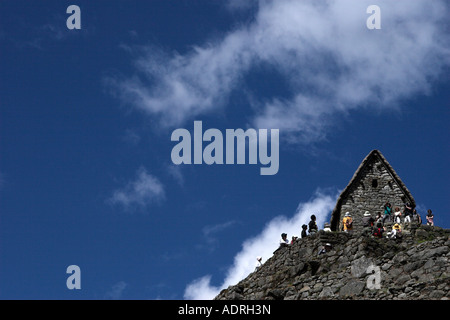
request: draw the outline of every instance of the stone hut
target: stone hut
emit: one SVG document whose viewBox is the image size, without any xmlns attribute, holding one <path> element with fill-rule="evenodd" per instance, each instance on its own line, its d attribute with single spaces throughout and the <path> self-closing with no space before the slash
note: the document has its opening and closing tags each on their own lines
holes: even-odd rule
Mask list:
<svg viewBox="0 0 450 320">
<path fill-rule="evenodd" d="M 415 201 L 410 192 L 391 166 L 379 150 L 372 150 L 364 159 L 356 171 L 349 183 L 340 195 L 331 216 L 330 224 L 333 231 L 340 231 L 342 227 L 342 219 L 347 211 L 351 213 L 353 220 L 353 229 L 359 232 L 362 228 L 362 218 L 365 212 L 369 211 L 373 218 L 379 212 L 384 213 L 384 204 L 389 201 L 393 210 L 397 205 L 403 212 L 404 204 L 408 202 L 414 207 L 416 206 Z"/>
</svg>

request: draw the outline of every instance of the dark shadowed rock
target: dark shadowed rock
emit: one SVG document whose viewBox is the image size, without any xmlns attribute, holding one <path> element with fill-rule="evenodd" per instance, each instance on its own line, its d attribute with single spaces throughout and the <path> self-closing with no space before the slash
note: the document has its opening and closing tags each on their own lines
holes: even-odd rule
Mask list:
<svg viewBox="0 0 450 320">
<path fill-rule="evenodd" d="M 339 294 L 342 297 L 350 296 L 353 297 L 359 295 L 363 290 L 366 284 L 365 282 L 357 280 L 352 280 L 346 284 L 340 289 Z"/>
</svg>

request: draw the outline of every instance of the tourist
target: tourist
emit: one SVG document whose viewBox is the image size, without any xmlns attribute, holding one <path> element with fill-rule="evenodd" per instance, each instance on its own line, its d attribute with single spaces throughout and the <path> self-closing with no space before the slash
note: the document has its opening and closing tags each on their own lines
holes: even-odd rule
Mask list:
<svg viewBox="0 0 450 320">
<path fill-rule="evenodd" d="M 397 223 L 395 223 L 392 228 L 392 230 L 390 234 L 389 238 L 394 239 L 400 239 L 402 235 L 402 231 L 400 225 Z"/>
<path fill-rule="evenodd" d="M 413 218 L 412 218 L 414 222 L 418 225 L 421 225 L 422 224 L 422 220 L 420 215 L 415 208 L 413 211 Z"/>
<path fill-rule="evenodd" d="M 309 227 L 305 224 L 302 225 L 301 238 L 303 238 L 307 237 L 307 228 Z"/>
<path fill-rule="evenodd" d="M 426 217 L 427 223 L 427 225 L 432 226 L 434 226 L 434 220 L 433 222 L 434 216 L 431 209 L 429 209 L 428 208 Z"/>
<path fill-rule="evenodd" d="M 297 236 L 292 236 L 291 243 L 289 244 L 293 244 L 298 238 Z"/>
<path fill-rule="evenodd" d="M 329 223 L 325 223 L 324 226 L 324 231 L 327 232 L 331 232 L 332 231 L 330 227 L 330 224 Z"/>
<path fill-rule="evenodd" d="M 315 215 L 311 215 L 311 221 L 309 223 L 309 231 L 308 229 L 309 234 L 313 234 L 317 232 L 318 230 L 318 228 L 316 222 L 316 217 Z"/>
<path fill-rule="evenodd" d="M 282 233 L 281 235 L 280 244 L 280 249 L 281 247 L 285 247 L 289 246 L 289 240 L 287 239 L 287 235 L 286 233 Z"/>
<path fill-rule="evenodd" d="M 369 211 L 366 211 L 362 219 L 363 227 L 373 227 L 375 221 L 373 217 L 371 216 Z"/>
<path fill-rule="evenodd" d="M 376 217 L 375 220 L 375 225 L 378 223 L 382 223 L 383 218 L 382 217 L 382 213 L 380 212 L 378 212 Z"/>
<path fill-rule="evenodd" d="M 255 269 L 255 271 L 259 269 L 262 265 L 261 260 L 262 262 L 262 257 L 259 256 L 256 258 L 257 262 Z"/>
<path fill-rule="evenodd" d="M 349 212 L 346 212 L 344 218 L 343 217 L 343 222 L 344 232 L 346 232 L 351 233 L 353 229 L 353 220 Z"/>
<path fill-rule="evenodd" d="M 391 208 L 391 204 L 389 202 L 385 202 L 387 203 L 384 206 L 384 214 L 383 221 L 382 221 L 384 225 L 386 219 L 389 219 L 390 221 L 392 209 Z"/>
<path fill-rule="evenodd" d="M 401 221 L 400 216 L 401 218 L 401 212 L 399 207 L 395 207 L 394 218 L 394 223 L 400 223 Z"/>
<path fill-rule="evenodd" d="M 318 254 L 319 255 L 324 254 L 330 251 L 331 251 L 332 247 L 330 243 L 326 243 L 321 249 Z"/>
<path fill-rule="evenodd" d="M 405 218 L 404 222 L 406 223 L 410 223 L 411 222 L 411 218 L 413 214 L 413 209 L 409 202 L 405 204 L 404 212 Z"/>
<path fill-rule="evenodd" d="M 373 231 L 372 235 L 377 238 L 382 238 L 382 236 L 385 230 L 381 222 L 378 222 L 376 225 L 376 226 Z"/>
<path fill-rule="evenodd" d="M 366 236 L 367 235 L 371 234 L 372 229 L 375 221 L 373 217 L 371 216 L 369 211 L 366 211 L 362 219 L 363 227 L 363 232 Z"/>
</svg>

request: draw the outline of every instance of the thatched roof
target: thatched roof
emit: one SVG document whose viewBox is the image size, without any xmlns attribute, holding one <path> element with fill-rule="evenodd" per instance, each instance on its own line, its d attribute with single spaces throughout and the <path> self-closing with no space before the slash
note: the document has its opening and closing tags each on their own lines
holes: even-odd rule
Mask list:
<svg viewBox="0 0 450 320">
<path fill-rule="evenodd" d="M 330 222 L 332 230 L 336 230 L 339 224 L 340 218 L 340 211 L 343 199 L 345 199 L 352 188 L 353 185 L 359 181 L 364 170 L 367 165 L 372 162 L 373 157 L 377 157 L 384 165 L 393 179 L 398 185 L 405 196 L 405 200 L 406 198 L 414 208 L 416 205 L 415 201 L 412 195 L 406 186 L 401 180 L 395 171 L 382 154 L 379 150 L 372 150 L 364 159 L 356 171 L 348 184 L 342 192 L 337 200 L 336 205 L 332 213 Z"/>
</svg>

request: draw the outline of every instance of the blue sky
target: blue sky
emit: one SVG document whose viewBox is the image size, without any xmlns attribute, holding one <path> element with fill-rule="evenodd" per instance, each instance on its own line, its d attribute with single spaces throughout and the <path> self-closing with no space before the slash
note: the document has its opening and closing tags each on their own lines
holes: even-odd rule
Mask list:
<svg viewBox="0 0 450 320">
<path fill-rule="evenodd" d="M 449 125 L 450 77 L 449 4 L 445 1 L 215 1 L 0 1 L 0 299 L 182 299 L 211 298 L 222 288 L 235 283 L 252 271 L 260 254 L 265 261 L 276 247 L 280 233 L 298 234 L 313 212 L 317 215 L 320 228 L 328 219 L 340 190 L 345 187 L 363 158 L 374 148 L 381 151 L 413 194 L 423 217 L 428 208 L 434 210 L 436 225 L 449 228 Z M 279 129 L 279 172 L 275 175 L 260 175 L 260 165 L 173 165 L 171 157 L 173 129 L 184 128 L 193 133 L 194 120 L 202 121 L 203 128 L 232 129 Z M 366 7 L 376 3 L 381 9 L 381 30 L 368 30 Z M 68 30 L 66 8 L 73 3 L 81 8 L 81 30 Z M 81 290 L 68 290 L 66 267 L 77 264 L 81 270 Z"/>
</svg>

